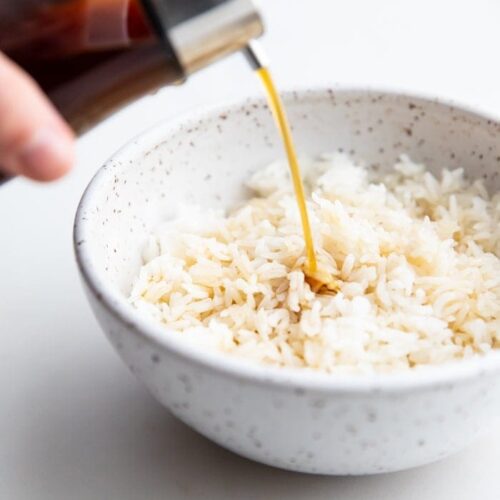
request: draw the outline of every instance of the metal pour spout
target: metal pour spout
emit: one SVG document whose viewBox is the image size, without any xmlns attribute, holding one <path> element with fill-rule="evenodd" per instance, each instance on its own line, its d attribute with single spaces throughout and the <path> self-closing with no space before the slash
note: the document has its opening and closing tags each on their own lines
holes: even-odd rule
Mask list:
<svg viewBox="0 0 500 500">
<path fill-rule="evenodd" d="M 247 45 L 243 48 L 243 53 L 248 62 L 253 70 L 258 70 L 269 66 L 269 59 L 262 46 L 257 40 L 254 39 L 249 41 Z"/>
</svg>

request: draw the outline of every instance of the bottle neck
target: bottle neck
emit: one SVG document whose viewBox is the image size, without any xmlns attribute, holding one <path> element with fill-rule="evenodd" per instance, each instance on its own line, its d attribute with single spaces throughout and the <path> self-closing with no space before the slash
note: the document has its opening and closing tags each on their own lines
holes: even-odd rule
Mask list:
<svg viewBox="0 0 500 500">
<path fill-rule="evenodd" d="M 263 31 L 263 25 L 259 14 L 251 0 L 167 0 L 141 0 L 144 8 L 155 30 L 174 53 L 184 74 L 188 75 L 204 67 L 229 54 L 243 49 L 249 41 L 260 36 Z"/>
</svg>

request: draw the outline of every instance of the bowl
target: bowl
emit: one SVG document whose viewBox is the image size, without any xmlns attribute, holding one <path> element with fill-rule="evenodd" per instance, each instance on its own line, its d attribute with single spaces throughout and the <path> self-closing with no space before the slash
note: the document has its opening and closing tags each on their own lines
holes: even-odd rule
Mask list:
<svg viewBox="0 0 500 500">
<path fill-rule="evenodd" d="M 84 193 L 76 216 L 74 239 L 77 260 L 87 295 L 100 325 L 123 360 L 154 396 L 178 418 L 208 438 L 226 448 L 251 459 L 280 468 L 311 473 L 343 475 L 366 474 L 394 471 L 430 463 L 460 450 L 486 431 L 500 414 L 500 356 L 498 352 L 470 360 L 403 373 L 340 376 L 286 368 L 261 366 L 217 352 L 204 351 L 169 333 L 168 328 L 137 312 L 126 299 L 141 263 L 141 249 L 149 234 L 164 220 L 172 216 L 180 203 L 193 203 L 208 207 L 229 207 L 248 196 L 242 182 L 257 169 L 284 155 L 279 137 L 264 99 L 254 99 L 210 110 L 159 125 L 126 145 L 101 168 Z M 491 191 L 500 188 L 500 125 L 495 120 L 437 100 L 386 92 L 324 89 L 285 93 L 284 97 L 300 154 L 313 155 L 338 149 L 383 167 L 392 165 L 400 153 L 407 153 L 416 161 L 426 163 L 431 170 L 449 166 L 464 166 L 469 177 L 484 178 Z"/>
</svg>

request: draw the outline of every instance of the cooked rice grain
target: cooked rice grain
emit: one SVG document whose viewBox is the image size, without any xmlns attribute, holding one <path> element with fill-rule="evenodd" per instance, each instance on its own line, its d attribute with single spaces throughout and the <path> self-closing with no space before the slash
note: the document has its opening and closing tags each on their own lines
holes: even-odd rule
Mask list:
<svg viewBox="0 0 500 500">
<path fill-rule="evenodd" d="M 165 335 L 177 335 L 197 344 L 272 365 L 310 368 L 333 373 L 404 370 L 423 365 L 432 365 L 482 354 L 500 346 L 499 312 L 500 306 L 500 240 L 499 236 L 500 194 L 489 197 L 482 183 L 465 181 L 462 170 L 443 170 L 439 179 L 403 155 L 390 174 L 382 175 L 354 163 L 346 155 L 334 154 L 303 162 L 309 194 L 308 205 L 319 263 L 340 282 L 340 291 L 334 296 L 313 293 L 304 276 L 305 252 L 299 217 L 285 162 L 277 162 L 256 173 L 248 184 L 257 196 L 226 216 L 220 212 L 190 207 L 183 209 L 176 220 L 168 223 L 148 243 L 143 253 L 145 262 L 129 298 L 134 306 L 168 326 Z"/>
</svg>

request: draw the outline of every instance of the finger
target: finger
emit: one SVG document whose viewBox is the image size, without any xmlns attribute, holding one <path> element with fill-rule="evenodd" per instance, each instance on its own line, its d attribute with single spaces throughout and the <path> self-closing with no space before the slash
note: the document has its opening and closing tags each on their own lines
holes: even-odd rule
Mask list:
<svg viewBox="0 0 500 500">
<path fill-rule="evenodd" d="M 9 174 L 23 175 L 36 180 L 45 181 L 53 180 L 61 176 L 69 170 L 74 160 L 74 139 L 72 131 L 59 115 L 33 80 L 4 55 L 0 53 L 0 167 Z"/>
</svg>

